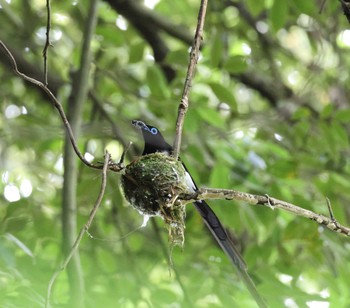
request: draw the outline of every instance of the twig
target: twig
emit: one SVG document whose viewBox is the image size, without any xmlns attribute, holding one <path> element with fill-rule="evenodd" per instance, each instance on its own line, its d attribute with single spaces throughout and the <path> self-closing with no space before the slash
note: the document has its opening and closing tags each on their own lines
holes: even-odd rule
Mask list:
<svg viewBox="0 0 350 308">
<path fill-rule="evenodd" d="M 195 68 L 198 61 L 199 55 L 199 51 L 202 39 L 203 30 L 204 24 L 207 5 L 207 0 L 201 0 L 201 3 L 198 16 L 198 21 L 193 43 L 190 54 L 190 62 L 188 68 L 182 96 L 181 101 L 178 108 L 178 113 L 176 125 L 176 134 L 173 146 L 173 157 L 177 159 L 178 158 L 181 144 L 181 139 L 183 127 L 184 117 L 187 111 L 188 107 L 188 98 L 194 73 Z"/>
<path fill-rule="evenodd" d="M 334 215 L 332 208 L 331 203 L 328 197 L 326 199 L 327 205 L 331 220 L 335 225 L 338 229 L 339 225 Z"/>
<path fill-rule="evenodd" d="M 322 14 L 324 8 L 327 0 L 323 0 L 323 1 L 320 6 L 319 12 L 317 13 Z"/>
<path fill-rule="evenodd" d="M 15 73 L 24 80 L 29 82 L 42 89 L 47 96 L 48 96 L 59 113 L 66 129 L 75 152 L 82 162 L 89 167 L 96 169 L 101 169 L 104 167 L 99 164 L 94 164 L 87 161 L 80 151 L 77 144 L 69 122 L 63 108 L 61 104 L 55 96 L 46 85 L 36 79 L 30 77 L 23 73 L 18 70 L 17 63 L 15 59 L 10 51 L 0 39 L 0 45 L 5 52 L 9 59 L 12 67 Z M 122 171 L 125 167 L 121 164 L 114 164 L 111 159 L 108 166 L 110 171 L 118 172 Z"/>
<path fill-rule="evenodd" d="M 46 35 L 46 40 L 45 45 L 43 50 L 44 66 L 44 83 L 46 87 L 48 84 L 48 49 L 51 45 L 52 46 L 50 42 L 50 37 L 51 17 L 51 9 L 50 0 L 46 0 L 47 16 Z"/>
<path fill-rule="evenodd" d="M 111 158 L 110 154 L 106 150 L 105 158 L 102 171 L 102 175 L 101 188 L 97 199 L 86 223 L 80 231 L 69 254 L 67 256 L 60 267 L 55 271 L 50 280 L 48 285 L 47 294 L 45 302 L 45 307 L 48 308 L 50 304 L 50 299 L 53 285 L 60 272 L 64 270 L 67 266 L 72 257 L 76 251 L 85 232 L 88 232 L 95 215 L 100 205 L 105 192 L 106 185 L 107 181 L 107 172 L 109 164 Z"/>
<path fill-rule="evenodd" d="M 331 205 L 329 198 L 328 197 L 326 198 L 327 206 L 329 211 L 330 217 L 334 222 L 335 220 L 335 219 Z"/>
<path fill-rule="evenodd" d="M 126 153 L 128 152 L 132 144 L 132 143 L 133 142 L 129 141 L 128 145 L 127 145 L 122 154 L 118 164 L 117 165 L 121 168 L 123 169 L 124 167 L 124 161 Z"/>
<path fill-rule="evenodd" d="M 183 200 L 187 203 L 193 202 L 194 200 L 217 199 L 235 200 L 244 201 L 250 204 L 257 205 L 264 205 L 268 207 L 276 209 L 278 208 L 287 211 L 296 215 L 304 217 L 312 220 L 326 227 L 331 230 L 345 235 L 350 237 L 350 228 L 343 226 L 336 221 L 335 221 L 333 213 L 330 218 L 323 215 L 315 213 L 311 211 L 285 201 L 280 200 L 266 195 L 256 195 L 238 191 L 233 190 L 221 189 L 214 189 L 208 188 L 206 189 L 201 189 L 195 193 L 181 196 L 179 199 Z"/>
<path fill-rule="evenodd" d="M 4 43 L 0 39 L 0 45 L 3 49 L 8 57 L 11 63 L 13 69 L 16 74 L 25 80 L 41 88 L 47 95 L 50 99 L 54 106 L 58 111 L 69 136 L 71 142 L 75 152 L 82 162 L 86 165 L 92 168 L 98 169 L 102 169 L 102 166 L 93 164 L 86 160 L 82 153 L 80 151 L 78 147 L 73 133 L 70 125 L 61 104 L 55 96 L 49 89 L 46 85 L 41 82 L 22 73 L 18 69 L 17 64 L 15 59 L 9 50 Z"/>
</svg>

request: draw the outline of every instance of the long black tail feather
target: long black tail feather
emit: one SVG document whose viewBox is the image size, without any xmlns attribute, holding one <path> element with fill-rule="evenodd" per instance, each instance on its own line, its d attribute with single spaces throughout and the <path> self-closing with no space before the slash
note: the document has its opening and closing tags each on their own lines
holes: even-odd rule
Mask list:
<svg viewBox="0 0 350 308">
<path fill-rule="evenodd" d="M 206 225 L 213 235 L 217 241 L 220 246 L 227 255 L 237 270 L 241 278 L 251 294 L 260 308 L 266 308 L 267 306 L 264 300 L 258 292 L 254 283 L 249 275 L 247 271 L 247 267 L 243 259 L 237 250 L 228 236 L 224 228 L 217 217 L 208 204 L 204 201 L 197 201 L 193 203 L 202 217 Z"/>
</svg>

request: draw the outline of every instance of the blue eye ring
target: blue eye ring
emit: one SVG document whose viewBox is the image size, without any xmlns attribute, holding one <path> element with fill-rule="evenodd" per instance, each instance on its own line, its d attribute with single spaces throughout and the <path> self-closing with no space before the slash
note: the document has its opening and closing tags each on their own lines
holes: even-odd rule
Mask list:
<svg viewBox="0 0 350 308">
<path fill-rule="evenodd" d="M 155 135 L 159 132 L 158 131 L 157 129 L 153 127 L 153 128 L 150 129 L 150 132 L 154 135 Z"/>
</svg>

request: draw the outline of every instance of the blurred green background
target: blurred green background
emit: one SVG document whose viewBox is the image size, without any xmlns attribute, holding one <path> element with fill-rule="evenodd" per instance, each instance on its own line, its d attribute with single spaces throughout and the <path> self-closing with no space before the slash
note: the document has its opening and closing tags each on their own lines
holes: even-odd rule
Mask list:
<svg viewBox="0 0 350 308">
<path fill-rule="evenodd" d="M 349 95 L 350 29 L 338 1 L 307 1 L 249 0 L 245 1 L 209 1 L 202 49 L 191 91 L 189 111 L 186 116 L 181 156 L 200 186 L 234 189 L 257 194 L 266 194 L 328 216 L 325 197 L 330 198 L 336 218 L 344 225 L 350 225 Z M 87 78 L 88 92 L 81 108 L 78 143 L 86 158 L 101 162 L 106 148 L 112 153 L 113 159 L 118 160 L 125 144 L 135 142 L 126 160 L 130 161 L 142 152 L 142 139 L 130 124 L 131 119 L 140 119 L 159 128 L 170 144 L 173 140 L 176 117 L 189 58 L 188 54 L 197 20 L 199 1 L 131 1 L 111 0 L 98 2 L 97 25 L 91 43 L 92 60 Z M 78 297 L 79 307 L 256 307 L 229 262 L 210 235 L 192 206 L 188 206 L 185 249 L 173 249 L 174 271 L 169 275 L 167 231 L 162 221 L 156 218 L 139 230 L 143 218 L 125 202 L 120 191 L 118 174 L 109 173 L 106 195 L 89 232 L 96 238 L 84 237 L 79 247 L 80 283 L 84 283 L 85 293 L 76 295 L 72 290 L 73 278 L 63 270 L 54 286 L 51 301 L 53 307 L 77 307 L 71 297 Z M 25 82 L 13 73 L 8 58 L 0 51 L 0 95 L 1 101 L 0 132 L 1 201 L 0 208 L 0 307 L 43 307 L 49 279 L 62 260 L 62 205 L 64 128 L 58 113 L 46 95 L 38 88 Z M 222 200 L 209 202 L 230 232 L 248 265 L 249 272 L 271 307 L 349 307 L 350 246 L 347 238 L 329 231 L 311 221 L 282 211 Z M 77 93 L 74 82 L 81 65 L 82 48 L 90 1 L 51 1 L 51 43 L 48 65 L 49 87 L 67 110 L 71 98 Z M 46 1 L 0 0 L 0 38 L 13 53 L 21 71 L 43 81 L 43 64 L 42 51 L 45 43 L 46 17 Z M 87 167 L 77 161 L 76 215 L 70 215 L 79 230 L 86 221 L 100 189 L 101 173 Z"/>
</svg>

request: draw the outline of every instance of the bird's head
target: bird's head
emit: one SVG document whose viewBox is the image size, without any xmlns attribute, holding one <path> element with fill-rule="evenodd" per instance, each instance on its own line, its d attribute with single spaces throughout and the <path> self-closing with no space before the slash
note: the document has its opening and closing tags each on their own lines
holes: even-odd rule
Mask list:
<svg viewBox="0 0 350 308">
<path fill-rule="evenodd" d="M 145 146 L 144 150 L 143 155 L 149 154 L 157 152 L 165 152 L 168 154 L 170 154 L 172 150 L 172 147 L 167 143 L 162 135 L 159 130 L 155 127 L 144 123 L 144 122 L 137 120 L 132 120 L 132 124 L 136 127 L 141 130 L 145 142 Z"/>
</svg>

